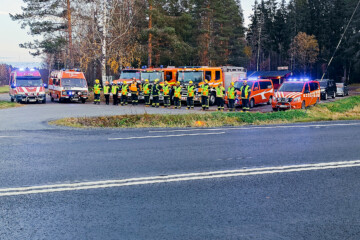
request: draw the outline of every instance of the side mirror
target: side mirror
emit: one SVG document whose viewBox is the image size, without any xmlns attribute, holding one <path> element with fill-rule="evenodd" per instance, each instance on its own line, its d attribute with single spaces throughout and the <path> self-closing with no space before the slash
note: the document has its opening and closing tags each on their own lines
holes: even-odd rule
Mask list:
<svg viewBox="0 0 360 240">
<path fill-rule="evenodd" d="M 48 85 L 45 83 L 43 84 L 45 88 L 48 88 Z"/>
<path fill-rule="evenodd" d="M 257 86 L 256 88 L 255 86 L 254 91 L 258 91 L 259 90 Z"/>
</svg>

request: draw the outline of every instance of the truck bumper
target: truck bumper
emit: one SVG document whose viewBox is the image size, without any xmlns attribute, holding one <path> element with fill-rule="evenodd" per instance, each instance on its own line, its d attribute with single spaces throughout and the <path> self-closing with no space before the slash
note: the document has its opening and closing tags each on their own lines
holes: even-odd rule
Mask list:
<svg viewBox="0 0 360 240">
<path fill-rule="evenodd" d="M 34 102 L 43 101 L 46 97 L 45 93 L 44 95 L 32 96 L 21 95 L 17 95 L 15 98 L 17 102 Z"/>
</svg>

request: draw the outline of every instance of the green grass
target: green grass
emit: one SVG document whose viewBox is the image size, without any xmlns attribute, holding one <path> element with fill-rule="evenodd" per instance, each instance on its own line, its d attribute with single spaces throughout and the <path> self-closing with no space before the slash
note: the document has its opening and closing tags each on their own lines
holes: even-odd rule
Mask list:
<svg viewBox="0 0 360 240">
<path fill-rule="evenodd" d="M 20 104 L 12 102 L 0 101 L 0 109 L 10 108 L 15 107 L 17 107 L 22 106 Z"/>
<path fill-rule="evenodd" d="M 9 91 L 9 87 L 7 86 L 0 86 L 0 93 L 8 93 Z"/>
<path fill-rule="evenodd" d="M 294 110 L 277 112 L 263 113 L 245 113 L 239 112 L 227 113 L 217 112 L 213 113 L 197 114 L 167 115 L 156 114 L 152 115 L 148 114 L 138 115 L 123 115 L 117 116 L 95 117 L 67 118 L 51 122 L 50 124 L 82 128 L 91 127 L 100 127 L 127 128 L 166 127 L 170 128 L 177 127 L 212 127 L 229 126 L 254 125 L 289 123 L 319 121 L 344 120 L 353 120 L 360 119 L 360 96 L 340 100 L 337 102 L 329 103 L 310 108 L 309 110 Z"/>
</svg>

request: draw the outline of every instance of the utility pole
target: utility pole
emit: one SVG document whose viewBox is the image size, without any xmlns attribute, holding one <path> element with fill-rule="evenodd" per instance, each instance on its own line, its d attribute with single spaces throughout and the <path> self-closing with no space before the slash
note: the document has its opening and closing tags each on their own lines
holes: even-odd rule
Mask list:
<svg viewBox="0 0 360 240">
<path fill-rule="evenodd" d="M 151 67 L 152 65 L 152 35 L 151 31 L 152 27 L 152 0 L 149 0 L 149 22 L 148 27 L 149 31 L 148 42 L 148 67 Z"/>
<path fill-rule="evenodd" d="M 73 68 L 74 66 L 73 54 L 72 41 L 72 28 L 71 11 L 70 0 L 67 0 L 67 13 L 68 29 L 69 45 L 69 49 L 70 65 L 71 65 L 70 68 Z"/>
<path fill-rule="evenodd" d="M 104 86 L 104 82 L 105 84 L 107 74 L 106 67 L 106 59 L 107 53 L 106 49 L 107 45 L 107 8 L 107 1 L 105 0 L 103 0 L 103 34 L 102 53 L 102 82 Z"/>
</svg>

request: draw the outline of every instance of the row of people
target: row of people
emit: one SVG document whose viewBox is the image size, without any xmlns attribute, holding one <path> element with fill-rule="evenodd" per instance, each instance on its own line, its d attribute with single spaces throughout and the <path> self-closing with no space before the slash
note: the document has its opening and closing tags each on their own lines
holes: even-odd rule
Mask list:
<svg viewBox="0 0 360 240">
<path fill-rule="evenodd" d="M 154 84 L 150 84 L 148 79 L 143 84 L 139 84 L 134 77 L 131 84 L 125 82 L 121 85 L 117 84 L 110 85 L 108 81 L 103 88 L 106 104 L 110 105 L 110 93 L 113 97 L 113 104 L 118 106 L 119 102 L 123 106 L 128 104 L 128 95 L 130 92 L 132 105 L 138 105 L 140 92 L 144 93 L 143 94 L 146 108 L 151 106 L 158 108 L 160 104 L 159 98 L 161 93 L 163 97 L 164 108 L 171 108 L 171 98 L 173 90 L 174 102 L 174 109 L 181 109 L 181 97 L 183 88 L 178 81 L 173 88 L 166 80 L 162 86 L 157 78 L 154 82 Z M 235 101 L 237 93 L 233 81 L 226 92 L 221 82 L 215 89 L 218 111 L 224 111 L 225 95 L 228 99 L 229 111 L 235 111 Z M 200 87 L 200 89 L 202 110 L 209 110 L 209 95 L 210 87 L 207 81 Z M 249 103 L 250 89 L 245 80 L 244 85 L 240 88 L 240 95 L 242 100 L 243 110 L 245 111 L 249 110 Z M 196 94 L 196 88 L 192 81 L 190 81 L 187 87 L 187 109 L 194 109 L 194 98 Z M 96 80 L 94 87 L 94 104 L 100 104 L 100 95 L 102 88 L 99 80 Z M 152 104 L 150 102 L 152 96 Z M 120 94 L 120 99 L 117 98 Z"/>
</svg>

